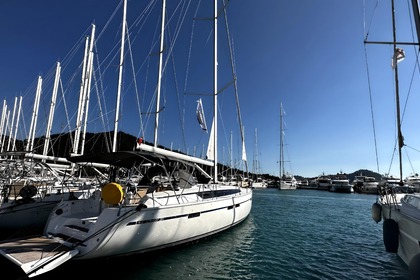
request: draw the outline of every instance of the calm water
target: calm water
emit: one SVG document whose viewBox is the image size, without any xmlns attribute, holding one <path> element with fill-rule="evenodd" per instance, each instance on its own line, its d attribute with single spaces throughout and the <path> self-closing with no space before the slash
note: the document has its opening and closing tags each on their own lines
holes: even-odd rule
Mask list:
<svg viewBox="0 0 420 280">
<path fill-rule="evenodd" d="M 84 275 L 98 279 L 275 279 L 408 279 L 408 270 L 404 263 L 394 254 L 385 252 L 382 240 L 382 223 L 376 224 L 371 217 L 371 206 L 375 199 L 375 195 L 347 194 L 330 193 L 325 191 L 304 190 L 281 191 L 277 189 L 266 189 L 254 191 L 253 209 L 249 218 L 237 227 L 207 239 L 183 248 L 145 257 L 132 257 L 101 261 L 77 262 L 66 264 L 50 273 L 31 279 L 57 279 L 64 275 L 82 279 Z"/>
</svg>

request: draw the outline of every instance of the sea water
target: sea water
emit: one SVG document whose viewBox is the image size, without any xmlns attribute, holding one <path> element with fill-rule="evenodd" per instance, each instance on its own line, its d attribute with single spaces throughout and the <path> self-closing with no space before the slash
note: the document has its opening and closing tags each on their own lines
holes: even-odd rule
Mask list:
<svg viewBox="0 0 420 280">
<path fill-rule="evenodd" d="M 253 199 L 253 206 L 250 216 L 241 224 L 231 229 L 196 243 L 176 249 L 146 256 L 136 256 L 98 261 L 70 262 L 65 264 L 53 271 L 33 279 L 57 279 L 65 275 L 70 279 L 133 279 L 301 279 L 408 279 L 408 268 L 396 254 L 386 252 L 382 238 L 382 222 L 376 224 L 371 218 L 371 207 L 376 199 L 375 195 L 333 193 L 327 191 L 301 190 L 255 189 Z"/>
</svg>

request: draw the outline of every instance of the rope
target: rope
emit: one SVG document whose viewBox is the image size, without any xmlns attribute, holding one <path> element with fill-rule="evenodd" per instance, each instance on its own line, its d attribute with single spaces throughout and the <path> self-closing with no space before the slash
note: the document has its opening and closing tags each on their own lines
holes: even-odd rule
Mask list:
<svg viewBox="0 0 420 280">
<path fill-rule="evenodd" d="M 369 72 L 369 68 L 367 56 L 367 52 L 366 43 L 364 46 L 365 58 L 367 74 L 368 84 L 369 97 L 370 103 L 371 115 L 373 132 L 375 151 L 376 160 L 377 170 L 379 174 L 379 163 L 377 145 L 376 134 L 376 130 L 375 125 L 373 108 L 372 95 L 371 85 Z"/>
</svg>

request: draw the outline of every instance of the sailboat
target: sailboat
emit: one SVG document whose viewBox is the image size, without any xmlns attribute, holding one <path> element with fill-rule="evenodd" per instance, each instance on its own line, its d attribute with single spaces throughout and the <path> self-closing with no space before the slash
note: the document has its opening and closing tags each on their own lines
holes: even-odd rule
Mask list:
<svg viewBox="0 0 420 280">
<path fill-rule="evenodd" d="M 72 200 L 88 197 L 94 190 L 89 179 L 75 176 L 75 170 L 67 159 L 48 155 L 48 151 L 51 144 L 51 133 L 56 105 L 61 72 L 61 63 L 57 61 L 54 83 L 50 105 L 42 154 L 34 153 L 34 142 L 43 80 L 40 75 L 38 79 L 33 112 L 25 151 L 16 151 L 15 145 L 8 144 L 6 150 L 2 144 L 0 156 L 3 160 L 0 169 L 0 184 L 1 188 L 0 199 L 0 231 L 3 237 L 41 234 L 50 213 L 57 203 L 63 200 Z M 20 118 L 17 118 L 11 122 L 15 129 L 14 136 L 10 132 L 8 143 L 16 140 L 16 133 Z M 90 59 L 92 59 L 93 38 L 96 26 L 92 25 L 92 31 L 90 39 Z M 3 129 L 5 121 L 2 117 L 0 133 L 4 141 L 6 135 Z M 5 117 L 5 104 L 1 115 Z M 19 117 L 21 105 L 16 116 Z M 89 91 L 85 86 L 85 92 Z M 85 40 L 88 42 L 89 36 Z M 21 97 L 20 106 L 22 101 Z"/>
<path fill-rule="evenodd" d="M 383 219 L 383 240 L 386 251 L 396 253 L 404 262 L 408 267 L 412 279 L 419 279 L 420 275 L 419 269 L 420 265 L 420 194 L 406 194 L 398 192 L 392 185 L 381 185 L 379 187 L 379 196 L 376 202 L 372 206 L 372 218 L 377 224 Z M 383 44 L 389 44 L 393 46 L 393 50 L 392 67 L 394 72 L 395 84 L 396 115 L 397 131 L 397 142 L 399 157 L 399 185 L 403 187 L 402 150 L 404 144 L 401 129 L 401 123 L 399 93 L 398 72 L 398 65 L 405 55 L 401 45 L 418 45 L 418 43 L 411 43 L 397 42 L 396 35 L 396 21 L 394 0 L 391 0 L 392 10 L 393 42 L 379 42 Z M 412 0 L 412 14 L 416 27 L 418 41 L 420 38 L 420 18 L 418 0 Z M 365 41 L 365 43 L 379 43 L 373 42 Z"/>
<path fill-rule="evenodd" d="M 285 168 L 284 147 L 284 114 L 284 110 L 281 102 L 280 107 L 280 151 L 279 170 L 280 174 L 279 183 L 279 189 L 282 190 L 293 190 L 297 189 L 297 181 L 294 176 L 293 174 L 285 172 Z"/>
<path fill-rule="evenodd" d="M 260 163 L 258 159 L 258 155 L 257 132 L 257 128 L 255 128 L 255 147 L 253 165 L 253 171 L 254 177 L 252 181 L 252 187 L 255 188 L 267 188 L 267 186 L 268 184 L 266 180 L 261 177 L 261 172 Z"/>
<path fill-rule="evenodd" d="M 139 140 L 134 151 L 115 151 L 108 153 L 70 157 L 69 160 L 80 164 L 93 162 L 111 165 L 110 180 L 89 199 L 61 202 L 52 211 L 42 236 L 23 240 L 11 240 L 0 243 L 0 253 L 17 265 L 30 277 L 36 276 L 49 271 L 71 259 L 81 260 L 122 256 L 154 251 L 195 241 L 228 229 L 242 222 L 249 216 L 252 206 L 253 189 L 230 185 L 218 182 L 217 161 L 217 82 L 214 82 L 214 106 L 212 130 L 209 147 L 213 147 L 211 160 L 198 158 L 159 147 L 156 142 L 152 145 Z M 145 170 L 137 184 L 131 184 L 118 180 L 119 168 L 127 170 Z M 215 0 L 214 7 L 214 31 L 215 49 L 217 46 L 217 20 L 220 15 Z M 217 51 L 214 51 L 215 80 L 217 81 Z M 206 166 L 211 167 L 214 173 L 213 177 L 204 170 Z M 128 1 L 124 0 L 124 18 Z M 162 16 L 162 27 L 164 24 L 164 10 Z"/>
</svg>

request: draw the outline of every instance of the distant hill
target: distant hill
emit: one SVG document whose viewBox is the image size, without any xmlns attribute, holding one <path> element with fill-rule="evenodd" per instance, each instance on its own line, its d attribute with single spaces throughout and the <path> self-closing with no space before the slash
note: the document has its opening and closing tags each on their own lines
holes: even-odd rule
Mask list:
<svg viewBox="0 0 420 280">
<path fill-rule="evenodd" d="M 86 133 L 84 154 L 86 155 L 104 152 L 108 152 L 112 150 L 112 144 L 113 132 L 104 132 L 102 133 Z M 51 135 L 50 153 L 47 155 L 59 157 L 68 157 L 72 151 L 72 140 L 74 136 L 74 131 L 73 133 L 57 134 Z M 118 145 L 117 150 L 120 151 L 134 150 L 137 139 L 135 136 L 122 132 L 117 133 Z M 379 180 L 381 179 L 381 174 L 365 169 L 360 169 L 348 174 L 347 175 L 351 183 L 357 175 L 371 176 Z M 33 152 L 37 154 L 42 154 L 43 152 L 45 137 L 40 137 L 35 139 Z M 259 176 L 267 180 L 278 180 L 278 176 L 274 176 L 269 174 L 254 174 L 249 172 L 249 177 L 252 178 Z M 16 140 L 16 145 L 17 151 L 23 151 L 27 141 Z M 299 180 L 311 179 L 299 175 L 295 175 L 296 179 Z M 243 172 L 243 170 L 234 170 L 234 173 L 238 172 Z M 220 168 L 228 168 L 219 164 Z M 337 174 L 325 174 L 330 176 Z M 7 144 L 7 136 L 5 142 Z M 166 148 L 161 146 L 160 146 L 162 148 Z"/>
<path fill-rule="evenodd" d="M 359 170 L 352 173 L 348 174 L 348 177 L 351 183 L 353 181 L 355 176 L 362 175 L 376 178 L 378 181 L 381 180 L 382 175 L 378 173 L 369 170 L 363 169 L 359 169 Z"/>
</svg>

